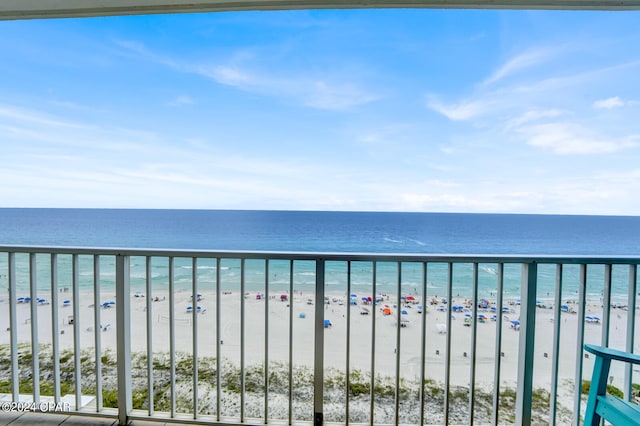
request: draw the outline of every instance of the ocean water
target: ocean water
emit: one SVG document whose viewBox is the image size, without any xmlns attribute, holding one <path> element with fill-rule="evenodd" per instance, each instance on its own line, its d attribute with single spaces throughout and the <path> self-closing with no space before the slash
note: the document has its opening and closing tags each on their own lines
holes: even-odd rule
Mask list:
<svg viewBox="0 0 640 426">
<path fill-rule="evenodd" d="M 388 253 L 420 253 L 631 256 L 640 256 L 640 217 L 422 213 L 252 211 L 68 209 L 0 209 L 0 245 L 14 245 L 272 251 Z M 285 262 L 270 262 L 268 272 L 263 261 L 247 262 L 246 276 L 247 290 L 261 291 L 268 284 L 270 291 L 286 291 L 289 287 L 289 265 Z M 370 263 L 354 263 L 352 269 L 352 290 L 361 294 L 372 293 L 372 269 Z M 376 291 L 397 294 L 397 264 L 378 264 Z M 402 294 L 418 294 L 421 290 L 421 265 L 403 263 L 401 289 Z M 445 296 L 447 275 L 446 265 L 430 263 L 428 273 L 428 295 Z M 240 261 L 225 258 L 221 265 L 221 287 L 237 290 L 240 280 Z M 312 290 L 314 285 L 314 265 L 307 262 L 295 262 L 294 281 L 296 290 Z M 327 266 L 327 291 L 346 291 L 346 264 L 337 262 Z M 453 273 L 454 295 L 470 296 L 471 265 L 455 265 Z M 483 297 L 494 297 L 497 265 L 481 264 L 479 274 L 479 290 Z M 544 299 L 553 297 L 555 269 L 541 264 L 539 274 L 539 296 Z M 214 261 L 200 260 L 197 266 L 199 283 L 204 288 L 215 287 L 216 265 Z M 167 259 L 153 259 L 153 288 L 165 289 L 168 284 L 169 268 Z M 520 272 L 518 265 L 507 265 L 505 277 L 505 297 L 515 297 L 519 294 Z M 588 296 L 595 300 L 602 295 L 603 267 L 589 267 Z M 177 259 L 175 271 L 176 286 L 189 288 L 193 265 L 185 259 Z M 628 285 L 628 267 L 613 268 L 614 280 L 614 297 L 625 299 Z M 143 289 L 145 274 L 144 259 L 132 259 L 132 288 Z M 565 267 L 565 296 L 576 298 L 578 267 Z M 101 284 L 105 289 L 114 284 L 113 260 L 106 257 L 101 266 Z M 92 286 L 92 259 L 84 256 L 81 260 L 80 283 L 83 288 Z M 43 255 L 38 267 L 38 287 L 46 289 L 50 281 L 48 259 Z M 27 258 L 18 256 L 18 289 L 28 287 Z M 60 262 L 61 286 L 71 282 L 71 260 L 61 256 Z M 0 254 L 0 288 L 7 288 L 7 257 Z"/>
</svg>

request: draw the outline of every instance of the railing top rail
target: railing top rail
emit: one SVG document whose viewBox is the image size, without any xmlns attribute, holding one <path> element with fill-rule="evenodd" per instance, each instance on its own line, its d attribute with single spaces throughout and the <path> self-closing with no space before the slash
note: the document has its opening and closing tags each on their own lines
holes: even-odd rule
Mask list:
<svg viewBox="0 0 640 426">
<path fill-rule="evenodd" d="M 20 19 L 79 17 L 173 13 L 266 10 L 324 9 L 395 8 L 483 9 L 523 9 L 570 10 L 640 10 L 640 0 L 404 0 L 400 1 L 380 0 L 354 1 L 332 0 L 122 0 L 112 0 L 108 2 L 102 2 L 82 0 L 68 0 L 64 2 L 53 0 L 1 0 L 0 5 L 0 20 Z"/>
<path fill-rule="evenodd" d="M 0 252 L 27 253 L 74 254 L 85 255 L 116 255 L 162 257 L 181 257 L 241 259 L 299 260 L 352 261 L 401 262 L 486 263 L 520 263 L 559 264 L 623 264 L 640 265 L 640 255 L 622 255 L 618 256 L 610 255 L 599 256 L 587 255 L 540 255 L 518 254 L 470 254 L 384 253 L 328 252 L 274 251 L 207 250 L 185 249 L 139 248 L 72 247 L 62 246 L 30 246 L 0 245 Z"/>
</svg>

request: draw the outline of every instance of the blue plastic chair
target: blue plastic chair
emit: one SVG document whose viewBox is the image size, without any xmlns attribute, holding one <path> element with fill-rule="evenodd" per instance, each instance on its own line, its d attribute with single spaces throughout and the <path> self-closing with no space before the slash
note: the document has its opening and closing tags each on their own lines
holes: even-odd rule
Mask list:
<svg viewBox="0 0 640 426">
<path fill-rule="evenodd" d="M 584 422 L 585 426 L 599 426 L 602 418 L 615 426 L 640 426 L 640 406 L 611 395 L 606 395 L 606 389 L 611 361 L 614 360 L 636 364 L 640 364 L 640 355 L 633 354 L 613 349 L 593 345 L 585 344 L 584 347 L 586 351 L 590 352 L 596 356 L 585 414 Z"/>
</svg>

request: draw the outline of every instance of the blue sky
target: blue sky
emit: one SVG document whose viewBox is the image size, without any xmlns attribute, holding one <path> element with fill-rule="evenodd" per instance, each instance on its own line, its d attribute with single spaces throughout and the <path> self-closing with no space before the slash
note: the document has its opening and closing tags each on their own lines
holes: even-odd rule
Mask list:
<svg viewBox="0 0 640 426">
<path fill-rule="evenodd" d="M 0 22 L 0 144 L 2 155 L 0 198 L 1 207 L 80 207 L 341 210 L 601 214 L 636 215 L 640 213 L 640 41 L 637 13 L 540 11 L 346 10 L 227 13 Z"/>
</svg>

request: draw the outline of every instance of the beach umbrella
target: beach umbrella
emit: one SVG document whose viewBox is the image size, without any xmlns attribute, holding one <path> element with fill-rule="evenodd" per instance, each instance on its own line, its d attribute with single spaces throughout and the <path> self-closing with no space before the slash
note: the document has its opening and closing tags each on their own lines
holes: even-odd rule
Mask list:
<svg viewBox="0 0 640 426">
<path fill-rule="evenodd" d="M 306 313 L 302 312 L 299 314 L 299 318 L 304 318 L 302 319 L 306 318 Z"/>
<path fill-rule="evenodd" d="M 408 311 L 404 310 L 402 310 L 401 313 L 403 315 L 408 315 Z"/>
<path fill-rule="evenodd" d="M 331 321 L 327 319 L 325 319 L 324 322 L 324 327 L 326 328 L 330 328 L 332 325 Z"/>
</svg>

